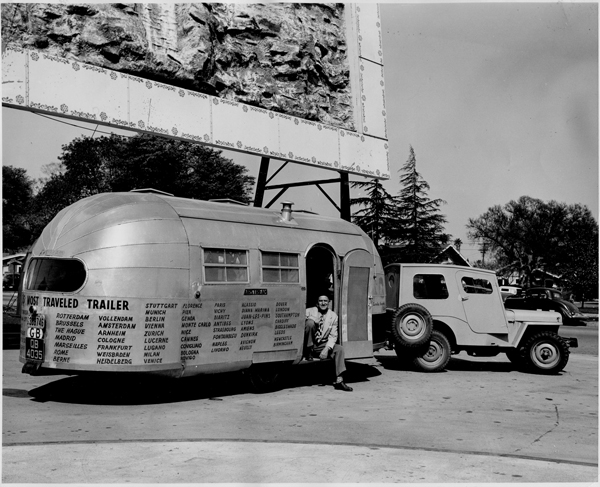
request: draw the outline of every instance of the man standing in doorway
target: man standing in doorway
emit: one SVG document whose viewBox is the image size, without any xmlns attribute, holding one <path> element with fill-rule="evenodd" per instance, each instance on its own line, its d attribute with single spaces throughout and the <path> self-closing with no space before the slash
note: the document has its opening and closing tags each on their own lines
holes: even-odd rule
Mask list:
<svg viewBox="0 0 600 487">
<path fill-rule="evenodd" d="M 335 363 L 336 379 L 334 386 L 336 389 L 351 392 L 352 388 L 345 384 L 343 380 L 342 375 L 346 369 L 345 364 L 345 356 L 343 347 L 337 344 L 338 332 L 338 317 L 336 313 L 329 309 L 329 298 L 325 294 L 318 297 L 317 307 L 307 308 L 306 313 L 304 351 L 303 355 L 306 360 L 311 361 L 316 357 L 322 360 L 332 357 Z"/>
</svg>

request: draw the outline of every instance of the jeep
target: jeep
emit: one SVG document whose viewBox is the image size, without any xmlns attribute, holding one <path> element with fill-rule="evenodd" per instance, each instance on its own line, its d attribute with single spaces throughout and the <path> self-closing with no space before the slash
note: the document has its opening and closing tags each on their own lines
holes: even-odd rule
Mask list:
<svg viewBox="0 0 600 487">
<path fill-rule="evenodd" d="M 505 309 L 494 271 L 451 265 L 429 264 L 390 264 L 385 269 L 386 299 L 389 339 L 399 359 L 412 361 L 418 370 L 431 373 L 442 370 L 447 366 L 451 355 L 464 351 L 469 355 L 489 357 L 504 353 L 518 367 L 531 372 L 546 374 L 556 374 L 565 368 L 569 357 L 569 347 L 577 347 L 577 339 L 558 336 L 558 330 L 562 323 L 561 314 L 548 311 L 520 310 Z"/>
</svg>

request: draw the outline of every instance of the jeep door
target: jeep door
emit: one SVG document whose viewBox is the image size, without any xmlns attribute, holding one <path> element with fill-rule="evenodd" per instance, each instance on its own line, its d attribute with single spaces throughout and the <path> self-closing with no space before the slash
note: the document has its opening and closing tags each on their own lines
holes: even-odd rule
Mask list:
<svg viewBox="0 0 600 487">
<path fill-rule="evenodd" d="M 456 275 L 458 290 L 469 326 L 475 333 L 496 333 L 503 334 L 508 333 L 508 328 L 507 324 L 500 292 L 497 286 L 495 277 L 491 274 L 465 271 L 458 271 Z"/>
</svg>

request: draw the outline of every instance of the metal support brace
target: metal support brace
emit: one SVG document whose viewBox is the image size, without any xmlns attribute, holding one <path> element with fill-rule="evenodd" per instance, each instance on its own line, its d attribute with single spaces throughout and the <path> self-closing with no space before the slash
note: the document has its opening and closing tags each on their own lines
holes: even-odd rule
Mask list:
<svg viewBox="0 0 600 487">
<path fill-rule="evenodd" d="M 340 213 L 340 217 L 345 220 L 351 221 L 350 201 L 350 192 L 349 177 L 348 173 L 340 172 L 340 179 L 328 179 L 271 185 L 267 185 L 290 161 L 286 161 L 270 178 L 268 175 L 270 158 L 262 157 L 257 182 L 254 201 L 254 207 L 263 207 L 264 194 L 266 190 L 280 189 L 276 196 L 269 201 L 264 207 L 269 209 L 273 203 L 291 187 L 297 187 L 315 185 Z M 330 183 L 340 183 L 340 207 L 323 189 L 320 185 Z"/>
</svg>

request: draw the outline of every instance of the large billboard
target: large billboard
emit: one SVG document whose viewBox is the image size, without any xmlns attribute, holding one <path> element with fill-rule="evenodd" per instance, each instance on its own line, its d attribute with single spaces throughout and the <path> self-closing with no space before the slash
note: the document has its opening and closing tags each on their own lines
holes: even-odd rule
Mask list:
<svg viewBox="0 0 600 487">
<path fill-rule="evenodd" d="M 281 4 L 2 4 L 3 82 L 2 101 L 5 106 L 196 142 L 226 149 L 382 179 L 390 177 L 388 153 L 381 28 L 377 4 Z"/>
</svg>

